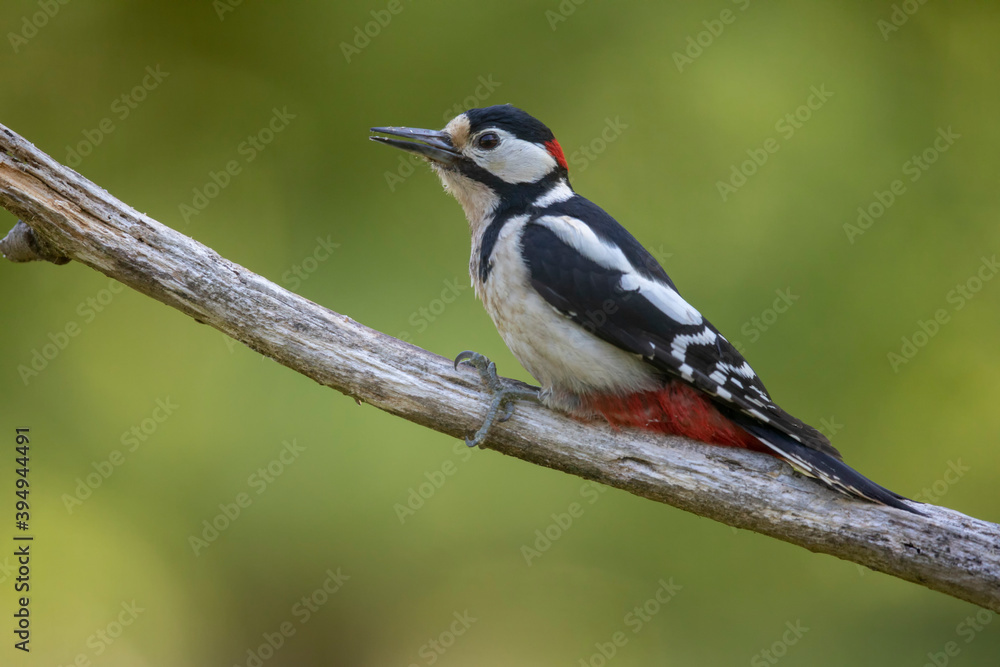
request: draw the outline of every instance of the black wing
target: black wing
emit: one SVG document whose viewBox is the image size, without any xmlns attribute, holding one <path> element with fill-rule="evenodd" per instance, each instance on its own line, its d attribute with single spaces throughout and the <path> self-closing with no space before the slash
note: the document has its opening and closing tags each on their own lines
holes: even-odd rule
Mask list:
<svg viewBox="0 0 1000 667">
<path fill-rule="evenodd" d="M 710 397 L 726 415 L 777 454 L 805 472 L 846 493 L 912 511 L 898 500 L 901 496 L 880 487 L 841 462 L 841 456 L 824 435 L 776 406 L 760 379 L 738 351 L 714 327 L 681 298 L 658 262 L 626 231 L 594 205 L 607 218 L 603 225 L 586 225 L 607 247 L 619 249 L 631 268 L 643 275 L 622 281 L 629 268 L 618 266 L 608 257 L 591 257 L 579 248 L 570 246 L 552 228 L 550 210 L 526 224 L 521 237 L 522 253 L 528 267 L 531 284 L 557 311 L 612 345 L 638 355 L 662 373 L 679 377 Z M 687 307 L 690 317 L 679 316 L 675 308 Z M 638 282 L 647 287 L 632 288 Z M 585 218 L 592 223 L 593 212 Z M 584 225 L 577 217 L 574 225 Z"/>
<path fill-rule="evenodd" d="M 698 323 L 685 323 L 672 318 L 639 290 L 627 290 L 622 287 L 623 271 L 601 265 L 565 243 L 547 226 L 529 221 L 522 233 L 522 252 L 529 269 L 532 286 L 562 314 L 613 345 L 639 355 L 661 372 L 680 377 L 719 403 L 736 409 L 808 446 L 840 459 L 840 454 L 822 434 L 784 411 L 774 403 L 760 379 L 741 355 L 710 322 L 699 317 Z M 672 283 L 647 274 L 647 278 L 655 280 L 683 303 Z M 655 260 L 635 242 L 641 252 L 662 272 Z"/>
</svg>

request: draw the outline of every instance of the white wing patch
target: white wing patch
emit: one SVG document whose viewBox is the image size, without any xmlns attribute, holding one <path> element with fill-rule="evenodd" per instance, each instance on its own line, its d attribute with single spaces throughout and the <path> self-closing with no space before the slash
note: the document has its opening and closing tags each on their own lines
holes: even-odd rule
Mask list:
<svg viewBox="0 0 1000 667">
<path fill-rule="evenodd" d="M 603 242 L 587 224 L 575 218 L 568 216 L 542 216 L 536 222 L 552 231 L 562 241 L 590 260 L 607 269 L 615 270 L 625 273 L 635 271 L 619 248 Z"/>
<path fill-rule="evenodd" d="M 711 345 L 715 343 L 718 336 L 714 331 L 706 327 L 700 332 L 696 334 L 680 334 L 675 336 L 671 342 L 672 350 L 676 357 L 678 353 L 686 356 L 687 348 L 690 344 L 701 345 Z M 683 361 L 684 356 L 677 357 Z"/>
<path fill-rule="evenodd" d="M 753 382 L 757 377 L 753 370 L 745 360 L 739 367 L 722 361 L 718 361 L 715 365 L 715 369 L 707 376 L 709 380 L 719 387 L 727 385 L 743 390 L 745 385 L 737 378 L 743 378 L 748 381 L 746 385 L 747 391 L 741 391 L 742 397 L 748 403 L 764 410 L 769 410 L 775 407 L 769 396 L 758 386 Z M 769 419 L 756 409 L 749 409 L 745 411 L 766 423 Z M 717 395 L 728 399 L 728 397 L 717 391 Z M 725 393 L 732 395 L 727 390 Z"/>
<path fill-rule="evenodd" d="M 717 372 L 720 372 L 726 375 L 734 374 L 739 375 L 745 378 L 750 379 L 757 378 L 756 374 L 746 361 L 740 366 L 736 367 L 721 361 L 716 364 Z"/>
<path fill-rule="evenodd" d="M 697 328 L 694 333 L 676 333 L 670 341 L 669 356 L 677 362 L 676 373 L 702 390 L 737 405 L 740 410 L 765 424 L 781 423 L 780 412 L 761 385 L 758 376 L 749 364 L 737 355 L 738 364 L 716 359 L 711 365 L 712 350 L 707 354 L 692 353 L 690 347 L 715 346 L 727 340 L 706 322 L 698 311 L 689 304 L 670 286 L 647 277 L 636 270 L 620 248 L 602 240 L 590 226 L 572 216 L 542 215 L 535 222 L 553 232 L 560 240 L 591 261 L 606 269 L 622 273 L 618 285 L 624 291 L 638 293 L 662 313 L 681 325 Z M 657 357 L 657 350 L 650 340 L 648 358 Z M 557 186 L 540 198 L 556 197 Z M 786 435 L 798 441 L 802 440 L 792 429 Z M 707 369 L 700 367 L 706 360 L 710 364 Z"/>
<path fill-rule="evenodd" d="M 674 290 L 667 286 L 649 279 L 637 273 L 625 273 L 620 280 L 620 287 L 626 291 L 637 291 L 658 309 L 666 315 L 681 324 L 690 325 L 700 325 L 703 321 L 702 315 L 693 307 L 689 304 Z"/>
<path fill-rule="evenodd" d="M 620 249 L 601 240 L 587 224 L 570 216 L 543 216 L 538 219 L 538 223 L 550 229 L 558 238 L 590 260 L 605 268 L 622 272 L 620 287 L 626 291 L 639 293 L 663 313 L 678 323 L 689 325 L 697 325 L 703 322 L 701 314 L 675 291 L 666 285 L 650 279 L 637 272 Z"/>
</svg>

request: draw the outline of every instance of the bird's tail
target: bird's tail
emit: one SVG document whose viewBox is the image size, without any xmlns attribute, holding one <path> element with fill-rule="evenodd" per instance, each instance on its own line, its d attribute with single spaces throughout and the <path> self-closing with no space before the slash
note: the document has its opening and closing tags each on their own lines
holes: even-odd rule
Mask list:
<svg viewBox="0 0 1000 667">
<path fill-rule="evenodd" d="M 682 382 L 673 382 L 658 390 L 627 395 L 589 395 L 583 397 L 581 416 L 600 415 L 614 426 L 631 427 L 684 436 L 707 443 L 749 449 L 769 454 L 786 461 L 805 474 L 814 477 L 840 493 L 918 514 L 923 514 L 903 502 L 906 498 L 875 483 L 862 475 L 835 456 L 836 450 L 830 447 L 832 454 L 807 446 L 737 410 L 716 404 L 703 394 Z"/>
<path fill-rule="evenodd" d="M 786 461 L 805 474 L 816 478 L 834 490 L 845 494 L 921 515 L 923 514 L 902 501 L 914 502 L 875 483 L 834 456 L 806 446 L 786 435 L 762 424 L 743 414 L 735 412 L 728 417 L 752 435 L 772 451 L 774 455 Z"/>
</svg>

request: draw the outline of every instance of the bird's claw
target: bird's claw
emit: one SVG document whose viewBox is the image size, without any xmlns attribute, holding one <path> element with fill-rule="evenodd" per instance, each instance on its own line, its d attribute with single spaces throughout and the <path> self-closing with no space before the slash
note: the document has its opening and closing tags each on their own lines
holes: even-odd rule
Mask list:
<svg viewBox="0 0 1000 667">
<path fill-rule="evenodd" d="M 483 356 L 473 351 L 467 350 L 460 353 L 456 357 L 454 361 L 454 368 L 456 371 L 461 363 L 467 362 L 471 363 L 471 360 L 475 357 L 479 357 Z"/>
<path fill-rule="evenodd" d="M 454 366 L 456 370 L 460 364 L 465 363 L 475 368 L 479 373 L 484 384 L 494 392 L 499 392 L 505 390 L 497 375 L 495 363 L 485 356 L 476 352 L 467 350 L 460 353 L 455 359 Z"/>
<path fill-rule="evenodd" d="M 514 400 L 519 399 L 538 400 L 537 391 L 504 386 L 497 375 L 495 363 L 485 356 L 473 351 L 464 351 L 456 357 L 454 364 L 456 371 L 460 364 L 465 363 L 476 368 L 480 375 L 483 384 L 487 386 L 493 395 L 492 399 L 482 426 L 473 436 L 465 438 L 466 446 L 474 447 L 482 443 L 486 438 L 492 425 L 497 421 L 504 422 L 510 419 L 514 410 Z"/>
</svg>

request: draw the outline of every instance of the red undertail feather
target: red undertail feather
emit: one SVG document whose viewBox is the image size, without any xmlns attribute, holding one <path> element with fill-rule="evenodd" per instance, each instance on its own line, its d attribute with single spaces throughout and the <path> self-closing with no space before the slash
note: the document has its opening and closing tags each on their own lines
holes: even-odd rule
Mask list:
<svg viewBox="0 0 1000 667">
<path fill-rule="evenodd" d="M 743 448 L 771 454 L 770 450 L 751 435 L 722 415 L 708 397 L 687 385 L 677 381 L 670 381 L 663 389 L 626 395 L 591 395 L 583 397 L 584 406 L 601 415 L 613 426 L 624 426 L 683 436 L 706 443 Z"/>
</svg>

